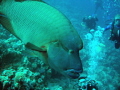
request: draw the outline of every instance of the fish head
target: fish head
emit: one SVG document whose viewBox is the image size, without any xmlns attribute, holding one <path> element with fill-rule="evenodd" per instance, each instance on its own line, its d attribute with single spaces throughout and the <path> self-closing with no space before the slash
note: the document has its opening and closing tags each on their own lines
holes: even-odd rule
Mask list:
<svg viewBox="0 0 120 90">
<path fill-rule="evenodd" d="M 62 74 L 66 76 L 74 79 L 79 77 L 79 74 L 83 72 L 82 64 L 79 56 L 79 49 L 73 50 L 66 47 L 65 47 L 58 42 L 54 42 L 56 43 L 52 43 L 49 47 L 48 52 L 48 63 L 50 66 L 51 67 Z"/>
</svg>

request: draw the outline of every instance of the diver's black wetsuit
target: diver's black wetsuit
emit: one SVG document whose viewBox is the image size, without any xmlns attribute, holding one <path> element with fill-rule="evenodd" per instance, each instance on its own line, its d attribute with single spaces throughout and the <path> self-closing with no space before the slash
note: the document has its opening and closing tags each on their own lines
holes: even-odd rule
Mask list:
<svg viewBox="0 0 120 90">
<path fill-rule="evenodd" d="M 120 46 L 120 25 L 115 25 L 114 22 L 115 24 L 114 20 L 113 23 L 105 28 L 105 31 L 109 29 L 111 29 L 110 32 L 111 30 L 111 35 L 109 39 L 113 41 L 115 41 L 115 47 L 117 50 Z"/>
</svg>

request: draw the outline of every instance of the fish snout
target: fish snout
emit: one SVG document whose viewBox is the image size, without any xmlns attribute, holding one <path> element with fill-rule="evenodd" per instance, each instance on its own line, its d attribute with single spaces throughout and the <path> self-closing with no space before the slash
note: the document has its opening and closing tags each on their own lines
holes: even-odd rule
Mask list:
<svg viewBox="0 0 120 90">
<path fill-rule="evenodd" d="M 83 70 L 77 70 L 73 69 L 69 69 L 67 70 L 66 71 L 68 76 L 73 79 L 79 78 L 80 74 L 81 72 L 82 74 Z"/>
</svg>

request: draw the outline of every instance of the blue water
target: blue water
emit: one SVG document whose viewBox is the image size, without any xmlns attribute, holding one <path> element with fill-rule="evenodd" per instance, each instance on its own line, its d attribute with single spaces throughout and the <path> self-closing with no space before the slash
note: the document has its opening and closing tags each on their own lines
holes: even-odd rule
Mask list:
<svg viewBox="0 0 120 90">
<path fill-rule="evenodd" d="M 120 72 L 119 68 L 120 64 L 119 58 L 120 60 L 119 52 L 120 54 L 120 50 L 114 48 L 114 42 L 108 40 L 109 35 L 110 37 L 110 33 L 109 29 L 103 36 L 95 36 L 95 32 L 94 35 L 95 37 L 92 39 L 88 39 L 90 38 L 85 39 L 85 35 L 87 35 L 89 31 L 82 26 L 81 27 L 81 23 L 84 16 L 94 15 L 95 14 L 97 17 L 99 21 L 97 22 L 97 26 L 100 26 L 101 28 L 105 28 L 107 25 L 108 24 L 113 21 L 114 17 L 116 14 L 120 14 L 120 1 L 110 0 L 104 0 L 103 2 L 103 6 L 104 10 L 100 8 L 99 7 L 96 13 L 94 13 L 95 10 L 95 5 L 94 1 L 96 0 L 58 0 L 43 0 L 48 3 L 52 6 L 56 8 L 66 15 L 76 29 L 80 35 L 84 43 L 84 47 L 82 51 L 81 52 L 81 57 L 85 57 L 82 59 L 84 70 L 83 74 L 85 71 L 88 75 L 89 79 L 96 79 L 97 82 L 98 80 L 99 86 L 99 90 L 119 90 L 118 88 L 120 85 Z M 96 51 L 99 50 L 96 48 L 100 48 L 100 51 Z M 103 44 L 103 46 L 100 45 Z M 100 30 L 99 28 L 98 31 Z M 98 47 L 99 46 L 101 47 Z"/>
<path fill-rule="evenodd" d="M 115 49 L 114 46 L 114 42 L 107 39 L 110 35 L 110 30 L 106 31 L 104 34 L 100 31 L 104 28 L 111 22 L 113 21 L 114 17 L 116 14 L 120 14 L 120 1 L 118 0 L 104 0 L 103 2 L 103 6 L 104 10 L 100 8 L 99 7 L 97 11 L 95 14 L 95 5 L 94 0 L 44 0 L 46 3 L 54 7 L 63 13 L 71 22 L 81 37 L 83 41 L 84 45 L 83 49 L 80 51 L 80 55 L 83 65 L 84 70 L 82 74 L 86 76 L 87 76 L 87 80 L 95 80 L 98 84 L 98 90 L 120 90 L 120 89 L 117 88 L 120 87 L 120 68 L 119 70 L 120 64 L 120 49 Z M 48 75 L 46 75 L 45 71 L 46 69 L 42 67 L 46 66 L 44 64 L 40 65 L 41 62 L 36 59 L 35 61 L 33 57 L 30 62 L 26 56 L 22 56 L 20 52 L 17 52 L 18 56 L 16 54 L 12 59 L 16 57 L 17 58 L 21 59 L 21 62 L 23 59 L 23 61 L 20 65 L 22 65 L 23 63 L 24 69 L 20 68 L 12 71 L 18 72 L 22 73 L 23 71 L 27 72 L 24 74 L 30 74 L 35 80 L 35 75 L 33 75 L 33 73 L 39 76 L 38 72 L 39 73 L 44 74 L 37 78 L 36 80 L 38 87 L 43 88 L 45 83 L 47 82 L 46 88 L 48 87 L 53 89 L 49 89 L 51 90 L 79 90 L 78 87 L 73 86 L 81 82 L 77 81 L 79 80 L 74 81 L 66 79 L 65 77 L 61 81 L 61 78 L 50 80 L 49 81 L 51 73 L 50 71 L 46 71 L 47 73 Z M 16 38 L 12 36 L 2 28 L 0 28 L 1 32 L 2 32 L 0 38 L 1 36 L 0 40 L 2 44 L 0 48 L 2 47 L 7 53 L 7 50 L 12 53 L 16 53 L 16 50 L 21 51 L 24 49 L 13 49 L 13 47 L 19 48 L 23 48 L 23 47 L 20 41 L 16 40 Z M 96 15 L 98 19 L 97 25 L 98 27 L 96 31 L 92 33 L 92 35 L 88 32 L 89 30 L 83 26 L 81 24 L 83 17 L 88 16 L 90 15 Z M 2 52 L 2 48 L 0 53 L 2 53 L 4 57 L 4 54 L 7 54 Z M 4 68 L 3 72 L 4 71 L 5 71 L 10 68 Z M 28 65 L 29 69 L 28 70 L 25 65 Z M 9 61 L 10 59 L 5 62 L 11 63 Z M 35 71 L 36 72 L 31 72 L 30 73 L 29 68 L 31 71 Z M 43 82 L 42 83 L 41 77 L 43 78 Z M 20 66 L 16 64 L 17 67 Z M 39 67 L 43 68 L 41 69 L 37 67 Z M 16 44 L 18 45 L 16 47 L 15 43 Z M 36 90 L 40 90 L 42 89 L 38 89 Z M 3 65 L 0 66 L 4 66 L 4 63 Z M 10 67 L 12 67 L 11 64 Z M 8 39 L 11 38 L 13 39 Z M 29 81 L 29 76 L 28 79 Z"/>
</svg>

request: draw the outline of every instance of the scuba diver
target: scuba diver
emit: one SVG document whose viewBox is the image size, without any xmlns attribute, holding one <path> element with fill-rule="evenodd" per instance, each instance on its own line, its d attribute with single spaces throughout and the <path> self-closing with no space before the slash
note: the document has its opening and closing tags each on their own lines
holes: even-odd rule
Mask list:
<svg viewBox="0 0 120 90">
<path fill-rule="evenodd" d="M 94 12 L 95 14 L 100 7 L 103 11 L 104 10 L 103 5 L 103 1 L 101 0 L 95 0 L 95 12 Z"/>
<path fill-rule="evenodd" d="M 92 80 L 88 82 L 87 85 L 87 90 L 98 90 L 97 83 L 96 84 L 95 80 Z"/>
<path fill-rule="evenodd" d="M 82 25 L 84 22 L 85 25 L 89 30 L 94 29 L 95 31 L 96 27 L 96 21 L 98 21 L 98 18 L 95 16 L 87 16 L 89 17 L 84 17 L 82 21 Z"/>
<path fill-rule="evenodd" d="M 98 83 L 94 80 L 87 80 L 87 78 L 83 78 L 78 81 L 80 81 L 79 86 L 79 90 L 98 90 Z"/>
<path fill-rule="evenodd" d="M 120 14 L 117 14 L 114 19 L 113 22 L 104 29 L 103 32 L 110 29 L 111 35 L 109 39 L 110 40 L 115 41 L 115 47 L 117 50 L 120 46 Z"/>
<path fill-rule="evenodd" d="M 73 87 L 73 89 L 78 90 L 98 90 L 99 86 L 98 88 L 98 84 L 97 81 L 91 79 L 86 76 L 82 76 L 78 78 L 78 83 L 76 83 Z"/>
</svg>

